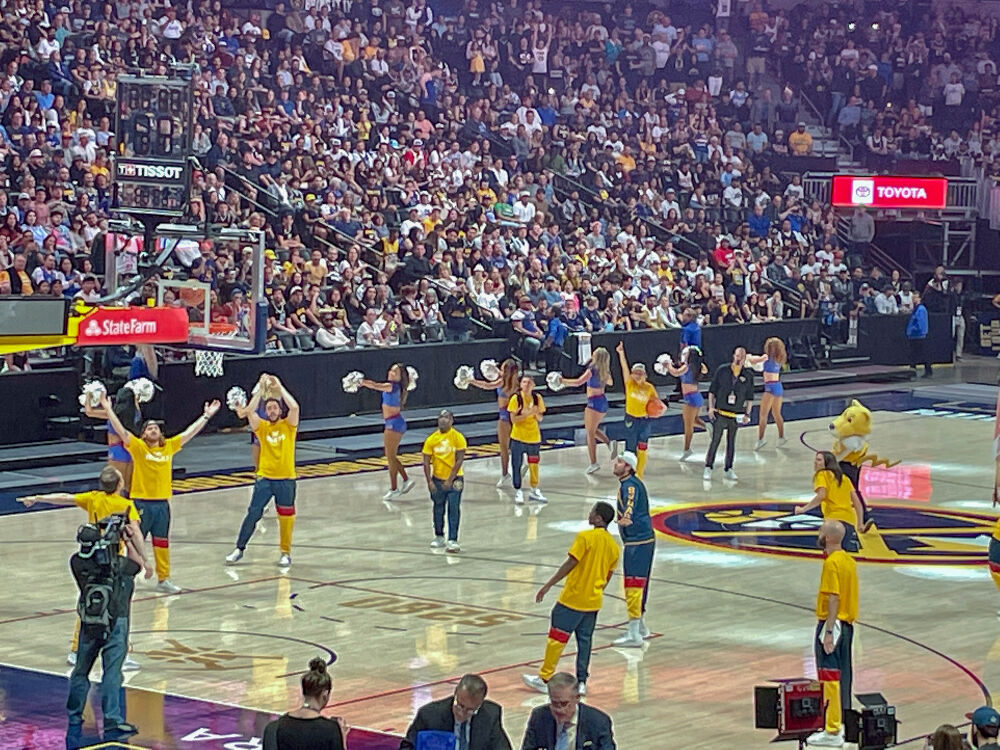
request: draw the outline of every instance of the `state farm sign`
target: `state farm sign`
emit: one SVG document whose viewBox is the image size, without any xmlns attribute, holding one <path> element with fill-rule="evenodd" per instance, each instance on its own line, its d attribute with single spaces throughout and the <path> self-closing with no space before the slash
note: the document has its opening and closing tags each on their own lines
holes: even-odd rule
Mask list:
<svg viewBox="0 0 1000 750">
<path fill-rule="evenodd" d="M 187 341 L 189 333 L 189 321 L 185 310 L 178 308 L 157 308 L 132 307 L 128 308 L 99 308 L 81 322 L 76 343 L 80 346 L 98 346 L 135 344 L 178 343 Z"/>
<path fill-rule="evenodd" d="M 942 209 L 946 207 L 947 193 L 947 178 L 935 178 L 884 176 L 856 176 L 838 175 L 833 177 L 832 186 L 832 205 L 852 207 L 862 206 L 880 209 Z"/>
</svg>

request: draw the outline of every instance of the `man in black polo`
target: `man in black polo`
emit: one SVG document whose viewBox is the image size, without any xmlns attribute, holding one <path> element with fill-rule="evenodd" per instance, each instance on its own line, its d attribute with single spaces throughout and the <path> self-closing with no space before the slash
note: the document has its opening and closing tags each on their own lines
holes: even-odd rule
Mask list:
<svg viewBox="0 0 1000 750">
<path fill-rule="evenodd" d="M 725 478 L 731 481 L 736 481 L 737 477 L 733 469 L 736 434 L 738 425 L 749 423 L 754 394 L 754 380 L 753 371 L 745 366 L 747 350 L 741 346 L 734 350 L 732 362 L 721 366 L 715 371 L 709 390 L 708 418 L 713 421 L 711 442 L 706 457 L 703 480 L 711 481 L 717 449 L 724 433 L 726 433 Z"/>
</svg>

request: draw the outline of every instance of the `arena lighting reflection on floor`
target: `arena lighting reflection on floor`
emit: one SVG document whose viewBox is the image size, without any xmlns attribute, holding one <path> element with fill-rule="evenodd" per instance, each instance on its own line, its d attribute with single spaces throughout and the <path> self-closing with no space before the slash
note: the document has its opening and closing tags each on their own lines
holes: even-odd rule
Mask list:
<svg viewBox="0 0 1000 750">
<path fill-rule="evenodd" d="M 123 689 L 128 720 L 139 727 L 139 733 L 126 738 L 103 737 L 96 724 L 93 707 L 99 706 L 100 698 L 95 687 L 92 691 L 84 725 L 79 733 L 67 734 L 65 703 L 68 688 L 67 677 L 0 665 L 0 746 L 5 750 L 38 750 L 98 748 L 156 748 L 160 750 L 195 748 L 206 750 L 253 750 L 261 747 L 260 738 L 266 724 L 274 718 L 273 714 L 217 703 L 133 688 Z M 352 729 L 349 736 L 352 750 L 397 750 L 400 739 L 394 735 L 363 729 Z"/>
<path fill-rule="evenodd" d="M 863 467 L 861 474 L 861 492 L 867 500 L 879 499 L 900 500 L 918 502 L 929 502 L 933 491 L 931 476 L 931 465 L 907 463 L 889 467 Z"/>
</svg>

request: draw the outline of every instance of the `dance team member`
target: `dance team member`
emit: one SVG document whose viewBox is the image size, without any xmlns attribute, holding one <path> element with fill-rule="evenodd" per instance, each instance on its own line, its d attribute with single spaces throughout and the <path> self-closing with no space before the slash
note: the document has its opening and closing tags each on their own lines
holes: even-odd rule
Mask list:
<svg viewBox="0 0 1000 750">
<path fill-rule="evenodd" d="M 584 371 L 578 378 L 570 379 L 561 376 L 561 381 L 565 386 L 577 387 L 586 383 L 587 389 L 587 403 L 584 414 L 588 453 L 590 464 L 586 470 L 586 474 L 592 474 L 600 469 L 596 454 L 596 445 L 598 441 L 608 446 L 612 454 L 612 461 L 616 458 L 617 447 L 599 427 L 609 409 L 605 388 L 613 383 L 610 368 L 610 355 L 606 348 L 600 347 L 594 351 Z"/>
<path fill-rule="evenodd" d="M 124 446 L 122 438 L 113 426 L 108 416 L 108 410 L 102 406 L 94 407 L 87 402 L 84 407 L 84 414 L 90 418 L 106 420 L 108 453 L 107 459 L 108 464 L 120 472 L 124 481 L 123 496 L 128 497 L 131 489 L 133 467 L 132 458 Z M 141 406 L 136 393 L 130 388 L 123 387 L 116 392 L 111 410 L 115 412 L 120 422 L 133 430 L 139 429 L 142 419 Z"/>
<path fill-rule="evenodd" d="M 625 426 L 626 430 L 626 450 L 637 455 L 636 477 L 642 478 L 647 459 L 648 442 L 651 429 L 651 421 L 647 413 L 647 406 L 651 400 L 657 400 L 655 388 L 647 379 L 646 366 L 641 363 L 635 363 L 630 366 L 627 361 L 623 342 L 619 342 L 616 348 L 623 375 L 626 404 Z"/>
<path fill-rule="evenodd" d="M 684 448 L 680 460 L 685 461 L 693 454 L 690 448 L 695 426 L 705 430 L 705 423 L 700 417 L 701 408 L 705 402 L 698 385 L 699 378 L 707 371 L 701 350 L 696 345 L 688 345 L 680 354 L 680 367 L 668 363 L 667 370 L 670 375 L 679 378 L 683 402 L 682 417 L 684 436 Z"/>
<path fill-rule="evenodd" d="M 652 564 L 655 553 L 655 540 L 649 508 L 648 492 L 644 484 L 635 474 L 637 458 L 633 453 L 625 452 L 615 461 L 613 470 L 620 483 L 618 492 L 616 519 L 624 547 L 623 558 L 623 569 L 625 596 L 628 618 L 627 632 L 613 642 L 616 646 L 631 647 L 641 647 L 645 638 L 651 634 L 644 622 Z"/>
<path fill-rule="evenodd" d="M 381 405 L 384 424 L 383 437 L 384 451 L 390 478 L 390 490 L 383 496 L 383 500 L 393 500 L 408 492 L 415 486 L 415 482 L 409 478 L 405 468 L 398 458 L 398 447 L 407 427 L 401 412 L 406 402 L 409 383 L 409 375 L 407 369 L 399 363 L 395 363 L 389 368 L 386 382 L 377 382 L 367 379 L 361 380 L 361 386 L 381 392 Z M 402 486 L 399 487 L 397 477 L 402 478 Z"/>
<path fill-rule="evenodd" d="M 784 420 L 782 415 L 783 387 L 780 381 L 780 373 L 787 360 L 787 354 L 785 344 L 780 338 L 772 337 L 766 340 L 762 357 L 747 356 L 748 361 L 753 365 L 763 359 L 763 370 L 764 390 L 759 409 L 758 439 L 754 451 L 760 450 L 766 443 L 764 436 L 769 418 L 773 417 L 778 433 L 777 447 L 783 447 L 787 442 L 784 436 Z"/>
<path fill-rule="evenodd" d="M 520 381 L 520 388 L 510 399 L 507 407 L 510 413 L 512 422 L 511 439 L 512 482 L 515 489 L 514 503 L 523 505 L 524 499 L 521 487 L 522 479 L 522 461 L 526 457 L 529 474 L 530 493 L 529 500 L 542 503 L 548 502 L 539 489 L 539 466 L 541 437 L 539 423 L 543 418 L 546 408 L 541 395 L 534 393 L 535 383 L 531 377 L 523 376 Z"/>
<path fill-rule="evenodd" d="M 501 467 L 501 476 L 496 485 L 497 489 L 512 485 L 512 476 L 510 470 L 510 444 L 512 423 L 510 413 L 507 407 L 510 399 L 518 388 L 518 366 L 515 360 L 508 358 L 500 365 L 500 377 L 495 380 L 487 381 L 473 379 L 470 384 L 483 390 L 495 390 L 498 409 L 497 436 L 500 449 L 499 456 Z"/>
</svg>

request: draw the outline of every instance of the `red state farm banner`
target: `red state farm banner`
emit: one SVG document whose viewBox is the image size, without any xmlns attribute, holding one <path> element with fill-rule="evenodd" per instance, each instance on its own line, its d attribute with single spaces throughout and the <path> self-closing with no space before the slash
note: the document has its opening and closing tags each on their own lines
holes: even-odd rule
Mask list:
<svg viewBox="0 0 1000 750">
<path fill-rule="evenodd" d="M 947 206 L 947 178 L 906 177 L 874 175 L 864 176 L 838 175 L 832 178 L 832 205 L 837 206 L 854 207 L 861 206 L 879 209 L 942 209 Z"/>
<path fill-rule="evenodd" d="M 97 346 L 139 344 L 178 343 L 188 341 L 189 321 L 185 309 L 158 307 L 137 307 L 119 308 L 101 307 L 80 322 L 76 345 L 81 346 Z"/>
</svg>

